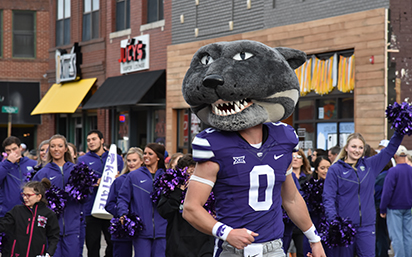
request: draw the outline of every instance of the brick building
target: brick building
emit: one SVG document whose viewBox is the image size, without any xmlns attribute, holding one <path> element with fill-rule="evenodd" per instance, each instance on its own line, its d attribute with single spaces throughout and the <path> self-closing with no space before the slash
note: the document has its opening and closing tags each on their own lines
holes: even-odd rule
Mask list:
<svg viewBox="0 0 412 257">
<path fill-rule="evenodd" d="M 86 136 L 91 129 L 102 130 L 106 144 L 115 143 L 125 152 L 129 146 L 142 146 L 151 141 L 164 142 L 165 92 L 166 47 L 171 41 L 170 5 L 161 1 L 130 1 L 63 0 L 49 2 L 50 17 L 48 24 L 48 33 L 47 64 L 44 70 L 48 85 L 41 90 L 42 98 L 31 114 L 41 114 L 43 121 L 40 126 L 47 128 L 47 133 L 39 134 L 37 139 L 38 143 L 56 133 L 62 134 L 81 151 L 87 151 Z"/>
<path fill-rule="evenodd" d="M 321 148 L 328 149 L 337 144 L 342 145 L 348 135 L 354 131 L 362 133 L 368 144 L 376 148 L 381 139 L 390 138 L 392 132 L 385 117 L 385 107 L 396 100 L 400 102 L 411 94 L 410 79 L 408 75 L 408 66 L 411 56 L 410 51 L 411 7 L 399 0 L 361 1 L 320 1 L 227 1 L 218 3 L 205 1 L 186 2 L 172 0 L 172 44 L 168 48 L 168 67 L 167 72 L 168 82 L 166 146 L 169 151 L 190 151 L 192 138 L 201 128 L 200 122 L 190 111 L 181 94 L 181 86 L 184 75 L 196 50 L 203 45 L 214 42 L 245 39 L 256 40 L 273 47 L 281 46 L 299 49 L 308 53 L 308 62 L 298 72 L 306 69 L 312 72 L 310 77 L 299 77 L 301 84 L 301 96 L 295 112 L 286 122 L 294 126 L 298 133 L 303 148 Z M 322 83 L 314 84 L 320 75 L 331 76 L 335 72 L 339 75 L 330 82 L 329 88 L 325 91 Z M 320 65 L 330 65 L 330 73 L 321 74 Z M 412 140 L 407 136 L 403 142 L 407 147 L 412 148 Z M 347 81 L 339 80 L 348 77 Z"/>
<path fill-rule="evenodd" d="M 2 108 L 8 106 L 14 107 L 7 110 L 3 108 L 0 114 L 0 140 L 2 140 L 10 134 L 18 137 L 31 149 L 36 146 L 36 141 L 38 137 L 46 137 L 49 128 L 43 124 L 48 122 L 49 117 L 31 116 L 30 113 L 40 99 L 40 92 L 48 89 L 47 79 L 43 76 L 48 66 L 49 30 L 49 1 L 44 0 L 36 1 L 11 1 L 7 0 L 0 2 L 0 100 Z M 8 126 L 9 120 L 9 115 L 6 111 L 10 111 L 11 122 L 10 131 Z"/>
</svg>

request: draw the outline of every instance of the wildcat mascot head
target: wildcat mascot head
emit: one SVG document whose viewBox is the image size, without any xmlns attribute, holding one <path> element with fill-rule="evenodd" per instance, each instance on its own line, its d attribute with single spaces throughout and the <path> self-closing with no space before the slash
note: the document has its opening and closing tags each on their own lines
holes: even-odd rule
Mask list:
<svg viewBox="0 0 412 257">
<path fill-rule="evenodd" d="M 246 129 L 268 121 L 276 122 L 286 118 L 292 114 L 299 97 L 299 83 L 294 71 L 306 61 L 306 54 L 298 50 L 280 47 L 272 48 L 256 41 L 242 40 L 240 41 L 214 43 L 201 47 L 195 54 L 183 81 L 182 91 L 184 99 L 188 103 L 195 114 L 205 123 L 219 129 L 227 131 L 237 131 Z"/>
</svg>

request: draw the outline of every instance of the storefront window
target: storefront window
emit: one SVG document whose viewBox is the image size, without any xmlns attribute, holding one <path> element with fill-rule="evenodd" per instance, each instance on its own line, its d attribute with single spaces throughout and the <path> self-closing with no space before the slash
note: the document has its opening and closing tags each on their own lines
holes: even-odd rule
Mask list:
<svg viewBox="0 0 412 257">
<path fill-rule="evenodd" d="M 125 112 L 120 112 L 118 115 L 118 141 L 117 146 L 121 149 L 123 153 L 127 152 L 129 148 L 129 136 L 130 138 L 129 131 L 129 122 L 130 122 L 129 118 L 129 114 L 126 110 Z"/>
<path fill-rule="evenodd" d="M 178 132 L 177 138 L 178 142 L 177 147 L 178 147 L 177 152 L 190 153 L 192 149 L 191 147 L 191 143 L 193 139 L 196 135 L 202 131 L 202 125 L 200 119 L 190 111 L 190 109 L 177 110 L 178 122 L 177 134 Z"/>
<path fill-rule="evenodd" d="M 154 126 L 155 128 L 154 139 L 156 143 L 160 143 L 164 145 L 165 141 L 166 121 L 166 113 L 164 109 L 160 110 L 155 110 L 154 113 L 155 122 Z"/>
<path fill-rule="evenodd" d="M 348 135 L 354 132 L 353 92 L 344 94 L 340 93 L 335 93 L 333 94 L 325 95 L 321 96 L 316 94 L 301 97 L 299 101 L 293 117 L 294 121 L 294 126 L 298 135 L 300 147 L 305 150 L 319 148 L 327 150 L 336 145 L 343 146 Z"/>
</svg>

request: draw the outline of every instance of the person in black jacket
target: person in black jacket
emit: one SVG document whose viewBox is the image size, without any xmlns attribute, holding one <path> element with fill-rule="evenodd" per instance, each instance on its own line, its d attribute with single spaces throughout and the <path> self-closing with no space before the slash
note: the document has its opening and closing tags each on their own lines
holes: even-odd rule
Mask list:
<svg viewBox="0 0 412 257">
<path fill-rule="evenodd" d="M 179 257 L 183 256 L 188 257 L 212 257 L 214 248 L 214 238 L 197 230 L 186 221 L 182 216 L 183 206 L 183 202 L 181 199 L 183 192 L 187 190 L 185 185 L 180 188 L 176 187 L 174 191 L 167 197 L 163 194 L 159 201 L 157 208 L 160 215 L 168 221 L 166 232 L 166 257 Z M 188 168 L 186 173 L 192 174 L 194 170 L 196 163 L 193 159 L 191 154 L 186 154 L 180 158 L 177 163 L 176 168 L 181 169 Z"/>
<path fill-rule="evenodd" d="M 13 231 L 13 238 L 9 238 L 11 249 L 8 249 L 12 256 L 22 256 L 35 257 L 39 255 L 44 256 L 53 256 L 58 243 L 60 230 L 57 217 L 55 213 L 47 207 L 47 201 L 44 197 L 46 188 L 50 188 L 51 185 L 49 179 L 43 179 L 41 182 L 35 181 L 28 182 L 23 188 L 22 196 L 25 204 L 15 206 L 0 219 L 0 232 Z"/>
</svg>

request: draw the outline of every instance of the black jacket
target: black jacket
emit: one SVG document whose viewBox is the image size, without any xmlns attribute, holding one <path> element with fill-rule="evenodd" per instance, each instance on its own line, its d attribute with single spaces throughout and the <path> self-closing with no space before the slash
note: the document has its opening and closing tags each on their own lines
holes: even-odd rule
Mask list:
<svg viewBox="0 0 412 257">
<path fill-rule="evenodd" d="M 157 208 L 160 215 L 168 221 L 166 232 L 166 257 L 212 257 L 214 248 L 214 237 L 205 234 L 197 230 L 188 223 L 182 216 L 182 207 L 180 198 L 182 194 L 182 190 L 176 187 L 175 190 L 170 194 L 168 198 L 162 195 L 159 201 Z"/>
<path fill-rule="evenodd" d="M 56 214 L 46 206 L 44 202 L 40 201 L 34 205 L 32 209 L 23 204 L 16 206 L 8 212 L 7 212 L 5 216 L 0 218 L 0 232 L 5 232 L 10 235 L 13 235 L 8 244 L 11 248 L 8 252 L 10 252 L 12 256 L 25 256 L 34 257 L 48 253 L 53 256 L 56 250 L 59 239 L 59 232 L 60 230 Z"/>
</svg>

